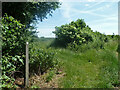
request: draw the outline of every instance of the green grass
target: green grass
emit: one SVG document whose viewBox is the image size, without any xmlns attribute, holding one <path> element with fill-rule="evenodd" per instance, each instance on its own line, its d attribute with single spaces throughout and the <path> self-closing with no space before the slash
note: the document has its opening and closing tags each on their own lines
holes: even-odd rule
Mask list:
<svg viewBox="0 0 120 90">
<path fill-rule="evenodd" d="M 112 88 L 113 86 L 112 84 L 118 83 L 118 57 L 116 55 L 116 51 L 118 43 L 117 41 L 111 41 L 105 44 L 105 49 L 98 49 L 100 50 L 92 49 L 88 50 L 82 53 L 81 52 L 77 52 L 71 51 L 67 49 L 62 49 L 58 48 L 58 49 L 51 48 L 57 52 L 56 56 L 59 61 L 63 63 L 62 67 L 64 72 L 66 73 L 66 77 L 65 75 L 61 80 L 60 78 L 59 87 L 68 88 Z M 45 47 L 49 46 L 50 42 L 52 42 L 53 39 L 49 40 L 49 39 L 45 40 L 39 42 L 42 44 L 39 44 L 42 48 Z"/>
<path fill-rule="evenodd" d="M 35 46 L 37 42 L 37 46 L 34 47 L 46 48 L 50 46 L 48 45 L 52 44 L 50 43 L 53 42 L 54 38 L 40 38 L 38 42 L 38 40 L 35 42 L 33 42 L 33 46 L 35 43 Z"/>
<path fill-rule="evenodd" d="M 113 54 L 109 52 L 106 53 L 110 53 L 106 56 L 105 51 L 101 51 L 97 52 L 96 50 L 90 50 L 85 53 L 82 54 L 70 53 L 70 51 L 60 51 L 63 53 L 59 53 L 57 57 L 64 63 L 63 68 L 64 66 L 64 71 L 66 74 L 66 76 L 65 76 L 60 84 L 60 86 L 64 87 L 65 88 L 99 88 L 112 87 L 112 83 L 115 83 L 114 80 L 117 80 L 117 58 L 111 55 Z M 111 86 L 109 86 L 110 84 Z M 111 61 L 113 62 L 110 62 Z"/>
</svg>

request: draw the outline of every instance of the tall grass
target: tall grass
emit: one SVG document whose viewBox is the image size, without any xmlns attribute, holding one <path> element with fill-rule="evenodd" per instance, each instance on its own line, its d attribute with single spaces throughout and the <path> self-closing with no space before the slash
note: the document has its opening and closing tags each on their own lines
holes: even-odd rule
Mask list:
<svg viewBox="0 0 120 90">
<path fill-rule="evenodd" d="M 98 49 L 100 50 L 92 49 L 88 50 L 85 52 L 81 53 L 77 53 L 67 50 L 59 50 L 57 57 L 58 57 L 60 61 L 64 62 L 63 68 L 64 66 L 64 72 L 66 72 L 66 76 L 61 80 L 60 87 L 69 88 L 112 88 L 113 86 L 112 84 L 118 83 L 118 59 L 116 55 L 117 42 L 114 41 L 114 42 L 111 41 L 105 45 L 105 49 Z"/>
<path fill-rule="evenodd" d="M 61 67 L 66 74 L 61 80 L 60 78 L 59 87 L 68 88 L 112 88 L 114 87 L 113 84 L 117 84 L 118 82 L 118 58 L 116 52 L 118 44 L 118 42 L 116 41 L 112 41 L 112 40 L 105 44 L 104 45 L 104 49 L 99 49 L 101 48 L 96 49 L 91 47 L 92 46 L 87 46 L 90 47 L 92 48 L 86 49 L 87 45 L 81 47 L 85 47 L 82 52 L 80 51 L 76 52 L 69 50 L 71 49 L 59 48 L 50 48 L 53 50 L 57 52 L 56 56 L 59 61 L 63 63 Z M 40 46 L 41 46 L 45 48 L 50 45 L 50 42 L 53 42 L 48 40 L 49 41 L 41 41 L 41 45 L 37 45 Z"/>
</svg>

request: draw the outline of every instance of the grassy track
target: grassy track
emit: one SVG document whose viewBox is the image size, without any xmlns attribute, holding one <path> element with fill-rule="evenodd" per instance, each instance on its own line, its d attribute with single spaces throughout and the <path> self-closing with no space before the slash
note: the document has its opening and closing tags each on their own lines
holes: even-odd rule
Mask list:
<svg viewBox="0 0 120 90">
<path fill-rule="evenodd" d="M 68 88 L 112 88 L 114 83 L 118 83 L 118 60 L 116 52 L 117 46 L 118 45 L 117 41 L 109 41 L 111 42 L 107 43 L 106 42 L 105 49 L 101 49 L 97 50 L 95 49 L 91 49 L 87 51 L 82 53 L 80 52 L 74 52 L 67 49 L 59 49 L 61 48 L 56 49 L 52 48 L 57 52 L 56 56 L 59 61 L 63 63 L 62 68 L 63 66 L 63 72 L 67 73 L 66 74 L 61 80 L 60 78 L 59 87 Z M 49 42 L 49 39 L 45 39 L 47 40 L 40 41 L 40 46 L 45 48 L 46 47 L 49 45 L 52 40 L 52 38 Z"/>
</svg>

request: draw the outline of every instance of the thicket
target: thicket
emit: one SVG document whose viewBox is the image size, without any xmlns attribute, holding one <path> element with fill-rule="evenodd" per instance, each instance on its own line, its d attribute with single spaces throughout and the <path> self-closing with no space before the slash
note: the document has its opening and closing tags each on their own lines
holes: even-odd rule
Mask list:
<svg viewBox="0 0 120 90">
<path fill-rule="evenodd" d="M 30 52 L 30 72 L 36 74 L 42 74 L 46 72 L 51 69 L 52 69 L 58 65 L 58 61 L 57 60 L 54 56 L 55 56 L 56 52 L 50 48 L 46 49 L 42 47 L 40 48 L 41 43 L 37 42 L 35 42 L 31 44 L 30 47 L 31 47 Z"/>
<path fill-rule="evenodd" d="M 2 52 L 3 55 L 7 54 L 11 55 L 15 56 L 13 55 L 19 54 L 17 55 L 25 54 L 23 50 L 26 50 L 24 49 L 25 47 L 25 43 L 28 38 L 27 36 L 28 30 L 24 27 L 26 26 L 20 23 L 20 22 L 16 20 L 11 16 L 10 17 L 6 14 L 2 19 L 2 41 L 3 39 L 2 48 L 3 51 Z"/>
<path fill-rule="evenodd" d="M 77 50 L 84 45 L 89 44 L 92 46 L 88 47 L 89 48 L 93 47 L 94 48 L 102 48 L 100 49 L 104 48 L 104 43 L 109 41 L 109 37 L 107 35 L 103 34 L 100 33 L 96 31 L 97 32 L 93 32 L 93 30 L 91 30 L 91 28 L 87 25 L 86 24 L 83 19 L 78 19 L 78 20 L 74 22 L 73 20 L 71 23 L 63 25 L 59 27 L 55 27 L 55 31 L 53 32 L 56 36 L 56 40 L 54 41 L 53 46 L 68 47 L 71 49 Z"/>
<path fill-rule="evenodd" d="M 26 26 L 22 24 L 11 16 L 9 16 L 6 14 L 2 19 L 1 25 L 2 31 L 2 57 L 1 61 L 2 65 L 2 77 L 0 78 L 2 81 L 2 86 L 0 87 L 6 87 L 8 88 L 15 87 L 15 85 L 13 85 L 15 80 L 15 78 L 14 76 L 18 75 L 18 77 L 20 76 L 24 76 L 24 72 L 25 52 L 26 41 L 32 43 L 33 37 L 35 37 L 31 32 L 30 30 L 26 28 Z M 43 49 L 37 48 L 34 46 L 29 48 L 30 52 L 30 73 L 36 73 L 38 74 L 39 72 L 42 73 L 46 72 L 49 69 L 54 67 L 56 63 L 53 60 L 54 56 L 54 52 L 47 52 L 47 51 Z M 19 73 L 20 75 L 16 74 Z"/>
<path fill-rule="evenodd" d="M 2 51 L 2 58 L 0 62 L 2 63 L 2 78 L 0 78 L 2 81 L 2 87 L 13 87 L 14 80 L 15 80 L 13 76 L 14 76 L 13 73 L 18 72 L 24 73 L 24 69 L 25 51 L 26 41 L 30 42 L 31 43 L 38 38 L 35 31 L 33 31 L 37 28 L 35 27 L 38 21 L 39 20 L 43 21 L 47 17 L 48 13 L 51 17 L 53 12 L 53 11 L 59 8 L 60 3 L 58 2 L 47 2 L 49 3 L 44 2 L 34 3 L 36 2 L 25 3 L 21 2 L 15 3 L 17 2 L 5 2 L 1 5 L 3 5 L 2 22 L 0 22 L 1 24 L 0 28 L 2 29 L 1 31 L 2 37 L 0 34 L 0 38 L 2 38 L 2 41 L 0 41 L 0 44 L 2 44 L 2 50 L 0 47 L 0 51 Z M 40 58 L 37 56 L 33 56 L 35 55 L 34 53 L 42 54 L 43 56 L 40 60 L 42 59 L 43 60 L 39 63 L 42 63 L 43 67 L 44 60 L 48 61 L 47 60 L 52 62 L 52 55 L 48 53 L 43 50 L 42 52 L 40 49 L 40 52 L 36 50 L 37 51 L 31 52 L 30 53 L 30 55 L 33 54 L 30 60 L 32 60 L 33 61 L 30 61 L 31 66 L 36 62 L 32 62 L 36 60 L 33 59 Z M 45 56 L 48 55 L 48 59 L 44 59 L 44 56 L 47 57 Z M 35 70 L 32 71 L 38 70 L 37 67 L 35 68 L 30 68 Z M 42 71 L 45 71 L 42 69 L 45 68 L 40 66 Z M 32 46 L 29 51 L 33 50 Z M 37 63 L 35 64 L 39 65 L 41 64 Z M 49 68 L 49 64 L 47 64 L 48 66 Z M 5 14 L 6 13 L 8 14 Z M 21 21 L 18 21 L 19 20 Z"/>
<path fill-rule="evenodd" d="M 25 25 L 21 24 L 20 21 L 15 20 L 12 16 L 8 16 L 6 13 L 2 19 L 1 25 L 2 33 L 1 31 L 2 35 L 2 60 L 1 58 L 2 64 L 2 78 L 1 76 L 2 83 L 2 87 L 12 87 L 12 85 L 15 79 L 14 78 L 13 72 L 20 71 L 24 72 L 24 68 L 23 68 L 25 56 L 25 43 L 28 39 L 29 35 L 29 33 L 28 29 L 26 29 Z"/>
</svg>

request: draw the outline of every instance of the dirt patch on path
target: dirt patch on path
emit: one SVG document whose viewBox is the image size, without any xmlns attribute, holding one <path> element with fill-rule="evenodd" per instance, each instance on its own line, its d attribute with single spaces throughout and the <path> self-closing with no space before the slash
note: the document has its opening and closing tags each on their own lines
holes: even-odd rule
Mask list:
<svg viewBox="0 0 120 90">
<path fill-rule="evenodd" d="M 51 80 L 48 82 L 46 82 L 46 79 L 47 73 L 43 75 L 36 75 L 31 77 L 30 80 L 30 85 L 28 86 L 32 87 L 33 86 L 41 88 L 58 88 L 59 86 L 58 85 L 60 81 L 60 79 L 66 75 L 65 73 L 57 74 L 54 75 L 52 79 L 53 80 Z"/>
</svg>

